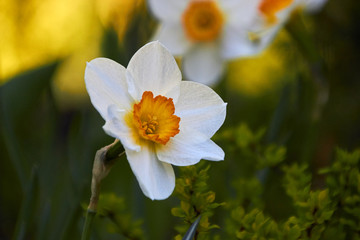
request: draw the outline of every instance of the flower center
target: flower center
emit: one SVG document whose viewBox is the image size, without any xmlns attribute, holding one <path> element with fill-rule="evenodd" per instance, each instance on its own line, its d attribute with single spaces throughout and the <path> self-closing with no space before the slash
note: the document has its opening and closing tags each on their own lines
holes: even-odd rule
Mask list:
<svg viewBox="0 0 360 240">
<path fill-rule="evenodd" d="M 294 0 L 262 0 L 261 5 L 260 3 L 259 9 L 265 16 L 269 24 L 273 24 L 276 23 L 277 19 L 276 15 L 277 13 L 278 12 L 289 6 L 293 1 Z"/>
<path fill-rule="evenodd" d="M 187 35 L 191 40 L 196 41 L 211 41 L 217 38 L 222 28 L 223 22 L 223 16 L 215 1 L 211 0 L 196 0 L 190 2 L 187 8 L 184 12 L 182 16 L 182 21 L 184 29 Z"/>
<path fill-rule="evenodd" d="M 134 105 L 133 110 L 133 121 L 138 131 L 139 135 L 143 138 L 157 143 L 166 144 L 169 140 L 172 137 L 179 133 L 179 125 L 180 119 L 178 116 L 174 115 L 175 111 L 175 107 L 172 98 L 167 98 L 163 96 L 159 95 L 154 98 L 152 91 L 145 91 L 140 102 Z"/>
</svg>

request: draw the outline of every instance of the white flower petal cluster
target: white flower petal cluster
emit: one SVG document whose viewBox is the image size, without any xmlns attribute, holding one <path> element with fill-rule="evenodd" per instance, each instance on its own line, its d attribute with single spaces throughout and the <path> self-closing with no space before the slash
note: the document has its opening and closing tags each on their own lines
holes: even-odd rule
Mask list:
<svg viewBox="0 0 360 240">
<path fill-rule="evenodd" d="M 150 7 L 155 16 L 159 19 L 161 23 L 157 32 L 154 38 L 162 43 L 176 56 L 183 56 L 183 70 L 186 78 L 193 81 L 197 81 L 209 85 L 214 85 L 224 72 L 224 61 L 242 56 L 251 54 L 250 50 L 245 43 L 248 41 L 248 33 L 254 18 L 258 13 L 256 9 L 261 0 L 218 0 L 214 1 L 223 17 L 221 31 L 217 37 L 208 41 L 194 41 L 187 35 L 184 26 L 184 11 L 189 8 L 190 4 L 200 0 L 149 0 Z"/>
<path fill-rule="evenodd" d="M 252 25 L 249 31 L 251 38 L 246 43 L 246 45 L 249 50 L 249 55 L 256 55 L 263 51 L 272 41 L 281 28 L 282 28 L 289 18 L 292 12 L 299 6 L 299 2 L 304 0 L 291 0 L 289 5 L 277 11 L 274 16 L 274 23 L 269 23 L 266 15 L 259 9 L 260 5 L 258 7 L 258 15 L 254 20 Z M 261 4 L 267 0 L 262 0 L 260 4 Z"/>
<path fill-rule="evenodd" d="M 148 0 L 150 8 L 155 16 L 159 19 L 160 23 L 158 30 L 153 38 L 158 40 L 164 44 L 171 51 L 173 55 L 183 57 L 182 61 L 184 74 L 190 80 L 197 81 L 212 86 L 219 80 L 223 73 L 225 62 L 235 58 L 251 56 L 259 53 L 269 45 L 277 33 L 287 21 L 291 13 L 296 9 L 300 7 L 310 12 L 318 10 L 324 5 L 327 0 Z M 187 32 L 186 12 L 190 9 L 192 4 L 201 2 L 206 3 L 212 2 L 216 4 L 222 16 L 221 30 L 215 38 L 205 41 L 197 41 L 191 38 Z M 261 7 L 264 3 L 269 7 L 271 11 L 278 8 L 274 14 L 275 22 L 270 22 L 265 13 L 261 11 Z M 208 21 L 204 13 L 204 20 L 198 20 L 199 24 L 204 24 Z M 195 16 L 199 19 L 203 16 Z M 210 21 L 217 21 L 215 18 Z"/>
<path fill-rule="evenodd" d="M 301 8 L 308 12 L 315 12 L 321 9 L 327 0 L 292 0 L 287 6 L 277 12 L 275 16 L 276 20 L 274 24 L 269 23 L 263 13 L 262 14 L 260 10 L 257 18 L 255 18 L 250 32 L 254 36 L 254 40 L 246 42 L 248 43 L 247 47 L 252 50 L 248 50 L 254 55 L 257 54 L 264 50 L 272 41 L 276 35 L 279 31 L 284 25 L 295 10 Z M 281 0 L 273 0 L 273 2 L 281 2 Z M 272 2 L 269 0 L 261 0 L 264 1 Z"/>
<path fill-rule="evenodd" d="M 202 159 L 217 161 L 224 160 L 224 151 L 210 139 L 223 123 L 226 115 L 226 103 L 210 88 L 199 83 L 187 81 L 181 81 L 181 73 L 171 53 L 159 42 L 151 42 L 140 49 L 131 59 L 127 68 L 109 59 L 103 58 L 96 58 L 88 63 L 85 72 L 86 87 L 92 103 L 106 122 L 103 127 L 106 133 L 115 138 L 119 139 L 124 146 L 129 164 L 137 179 L 144 194 L 151 199 L 166 199 L 172 192 L 175 185 L 175 178 L 173 169 L 171 165 L 182 166 L 195 164 Z M 155 134 L 158 129 L 161 133 Z M 169 136 L 164 138 L 161 134 Z"/>
</svg>

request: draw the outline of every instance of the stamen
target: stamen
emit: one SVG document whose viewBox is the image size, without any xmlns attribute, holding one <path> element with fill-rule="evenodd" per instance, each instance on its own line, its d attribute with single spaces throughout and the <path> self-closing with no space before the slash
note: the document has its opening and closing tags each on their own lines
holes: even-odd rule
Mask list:
<svg viewBox="0 0 360 240">
<path fill-rule="evenodd" d="M 192 1 L 184 12 L 182 18 L 184 28 L 187 35 L 191 40 L 196 41 L 211 41 L 217 38 L 221 31 L 223 23 L 223 17 L 222 13 L 219 9 L 215 1 L 211 0 L 203 0 L 201 1 Z"/>
<path fill-rule="evenodd" d="M 134 121 L 135 125 L 138 129 L 138 134 L 143 138 L 152 141 L 156 143 L 166 144 L 169 140 L 172 137 L 179 133 L 179 124 L 180 118 L 175 115 L 174 116 L 175 108 L 171 98 L 167 98 L 159 95 L 154 98 L 152 92 L 144 92 L 140 103 L 134 105 L 133 116 Z"/>
</svg>

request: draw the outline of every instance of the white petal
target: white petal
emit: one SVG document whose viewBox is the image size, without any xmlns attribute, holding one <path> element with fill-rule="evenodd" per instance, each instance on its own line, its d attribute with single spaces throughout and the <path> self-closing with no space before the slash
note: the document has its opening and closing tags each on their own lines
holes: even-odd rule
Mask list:
<svg viewBox="0 0 360 240">
<path fill-rule="evenodd" d="M 150 8 L 155 16 L 161 20 L 166 22 L 170 21 L 172 22 L 179 21 L 181 20 L 181 16 L 187 5 L 189 1 L 190 0 L 148 0 Z"/>
<path fill-rule="evenodd" d="M 258 43 L 254 45 L 258 49 L 256 50 L 261 51 L 271 43 L 276 36 L 277 34 L 286 22 L 290 16 L 290 15 L 297 5 L 297 1 L 294 1 L 290 6 L 281 11 L 277 14 L 277 22 L 276 24 L 264 29 L 260 33 L 261 38 L 260 39 Z"/>
<path fill-rule="evenodd" d="M 273 25 L 269 27 L 267 25 L 265 28 L 266 23 L 265 23 L 264 19 L 257 19 L 257 23 L 253 25 L 255 26 L 252 30 L 248 31 L 255 36 L 256 36 L 256 40 L 250 40 L 246 43 L 246 51 L 243 52 L 243 57 L 250 56 L 258 54 L 264 50 L 273 40 L 276 36 L 279 31 L 283 26 L 287 17 L 285 13 L 287 12 L 283 12 L 280 16 L 277 24 Z M 231 41 L 231 37 L 230 36 L 226 39 Z M 223 54 L 228 54 L 224 50 Z"/>
<path fill-rule="evenodd" d="M 108 113 L 109 119 L 108 119 L 103 127 L 104 131 L 109 135 L 117 139 L 119 139 L 124 147 L 134 151 L 140 151 L 141 147 L 137 144 L 134 138 L 132 130 L 126 123 L 125 119 L 125 115 L 129 113 L 128 112 L 124 110 L 119 109 L 116 105 L 111 105 L 108 109 Z"/>
<path fill-rule="evenodd" d="M 154 200 L 154 199 L 159 200 L 164 199 L 170 196 L 174 189 L 175 185 L 175 177 L 173 169 L 170 164 L 159 161 L 154 151 L 156 151 L 148 146 L 143 146 L 141 152 L 132 151 L 126 148 L 126 154 L 131 168 L 135 175 L 144 194 L 151 199 Z"/>
<path fill-rule="evenodd" d="M 287 21 L 291 14 L 299 5 L 299 1 L 294 0 L 289 6 L 280 11 L 276 14 L 278 20 L 278 24 L 282 25 Z"/>
<path fill-rule="evenodd" d="M 222 48 L 221 46 L 222 53 L 222 57 L 225 59 L 232 59 L 241 57 L 246 56 L 250 56 L 258 53 L 258 49 L 257 48 L 254 44 L 249 38 L 249 35 L 247 31 L 234 29 L 232 26 L 228 25 L 224 28 L 222 39 Z"/>
<path fill-rule="evenodd" d="M 166 145 L 157 145 L 157 155 L 159 159 L 164 162 L 172 164 L 178 166 L 185 166 L 192 165 L 198 163 L 202 159 L 217 161 L 223 160 L 225 155 L 222 149 L 212 141 L 208 139 L 202 142 L 194 142 L 194 138 L 197 138 L 196 131 L 193 131 L 192 134 L 181 134 L 181 132 L 170 140 Z"/>
<path fill-rule="evenodd" d="M 229 25 L 230 24 L 238 27 L 238 30 L 242 28 L 242 29 L 247 28 L 248 24 L 250 24 L 253 20 L 257 13 L 259 4 L 262 0 L 250 0 L 252 1 L 246 0 L 222 0 L 218 2 L 225 13 L 227 18 L 226 19 Z"/>
<path fill-rule="evenodd" d="M 177 23 L 164 23 L 160 25 L 155 35 L 154 40 L 158 40 L 168 48 L 170 52 L 174 55 L 183 55 L 191 45 L 191 43 L 187 38 L 185 34 L 181 23 L 179 22 L 175 22 Z"/>
<path fill-rule="evenodd" d="M 135 99 L 140 100 L 144 91 L 152 91 L 155 96 L 160 95 L 173 98 L 175 103 L 179 94 L 179 88 L 181 80 L 181 73 L 174 58 L 168 50 L 159 42 L 155 41 L 147 44 L 135 53 L 129 63 L 127 70 L 127 80 L 129 88 L 129 92 L 133 97 Z"/>
<path fill-rule="evenodd" d="M 288 19 L 293 10 L 298 6 L 299 2 L 294 0 L 290 5 L 276 14 L 277 20 L 275 24 L 269 26 L 267 21 L 260 11 L 258 13 L 256 18 L 254 18 L 252 23 L 249 29 L 247 29 L 249 34 L 249 42 L 244 41 L 244 54 L 241 56 L 249 56 L 257 54 L 264 50 L 272 41 L 277 34 L 280 29 L 281 29 Z M 230 46 L 235 40 L 236 36 L 232 36 L 234 32 L 232 32 L 233 24 L 225 31 L 224 44 Z M 229 50 L 224 48 L 223 52 L 224 56 L 230 55 Z M 257 40 L 251 40 L 250 35 L 254 35 Z"/>
<path fill-rule="evenodd" d="M 194 45 L 184 57 L 183 60 L 183 66 L 186 79 L 202 83 L 211 86 L 215 84 L 220 78 L 223 73 L 224 68 L 224 64 L 222 58 L 221 58 L 219 49 L 217 44 L 214 43 L 210 44 L 200 44 Z"/>
<path fill-rule="evenodd" d="M 321 10 L 321 9 L 327 1 L 328 0 L 304 0 L 305 10 L 310 13 L 314 13 Z"/>
<path fill-rule="evenodd" d="M 132 97 L 127 93 L 127 86 L 125 74 L 126 70 L 123 66 L 109 59 L 103 58 L 97 58 L 87 63 L 85 74 L 85 81 L 87 90 L 90 96 L 91 101 L 94 106 L 104 119 L 107 120 L 108 107 L 114 104 L 118 106 L 123 109 L 130 109 Z"/>
<path fill-rule="evenodd" d="M 175 105 L 175 114 L 180 117 L 180 131 L 192 131 L 199 132 L 209 139 L 218 130 L 225 120 L 226 112 L 226 104 L 211 88 L 199 83 L 187 81 L 183 81 L 181 84 L 181 93 L 177 103 Z"/>
<path fill-rule="evenodd" d="M 221 3 L 223 8 L 226 13 L 227 17 L 227 22 L 224 26 L 223 31 L 221 42 L 221 56 L 225 59 L 232 59 L 245 56 L 249 56 L 259 53 L 258 46 L 251 41 L 249 37 L 249 31 L 253 30 L 258 28 L 259 22 L 258 24 L 259 19 L 263 20 L 260 15 L 258 7 L 261 1 L 262 0 L 254 0 L 250 1 L 246 0 L 222 0 Z M 261 22 L 261 29 L 264 28 L 262 24 L 264 22 Z"/>
</svg>

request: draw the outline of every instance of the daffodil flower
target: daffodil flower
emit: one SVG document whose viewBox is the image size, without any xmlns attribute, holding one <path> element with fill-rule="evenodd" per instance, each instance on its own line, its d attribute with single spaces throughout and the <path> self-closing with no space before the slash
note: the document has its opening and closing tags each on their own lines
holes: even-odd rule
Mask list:
<svg viewBox="0 0 360 240">
<path fill-rule="evenodd" d="M 188 80 L 197 81 L 209 85 L 214 85 L 224 72 L 224 62 L 227 60 L 250 54 L 248 46 L 248 31 L 255 18 L 258 13 L 257 6 L 261 0 L 149 0 L 150 7 L 155 16 L 160 20 L 159 28 L 154 38 L 160 41 L 176 56 L 183 56 L 182 65 L 185 76 Z"/>
<path fill-rule="evenodd" d="M 257 8 L 258 13 L 256 18 L 254 18 L 252 23 L 251 28 L 248 33 L 249 39 L 245 44 L 249 50 L 250 55 L 256 55 L 262 51 L 271 43 L 273 39 L 286 22 L 291 14 L 298 5 L 299 0 L 261 0 Z"/>
<path fill-rule="evenodd" d="M 226 115 L 226 103 L 210 88 L 199 83 L 188 81 L 181 81 L 182 76 L 175 60 L 169 51 L 160 42 L 151 42 L 143 47 L 133 56 L 128 65 L 127 69 L 112 60 L 104 58 L 96 58 L 88 63 L 85 72 L 86 87 L 92 103 L 105 121 L 103 128 L 107 134 L 120 140 L 124 147 L 129 164 L 137 179 L 144 194 L 151 199 L 166 199 L 172 192 L 175 185 L 175 178 L 173 169 L 171 165 L 181 166 L 194 165 L 202 159 L 214 161 L 224 160 L 224 151 L 210 139 L 223 123 Z"/>
<path fill-rule="evenodd" d="M 271 42 L 278 32 L 283 26 L 286 22 L 292 13 L 297 9 L 302 8 L 309 12 L 314 12 L 318 10 L 325 4 L 326 0 L 261 0 L 258 6 L 258 17 L 253 19 L 254 21 L 249 32 L 249 41 L 245 43 L 249 51 L 250 55 L 254 55 L 259 53 L 267 47 Z"/>
</svg>

